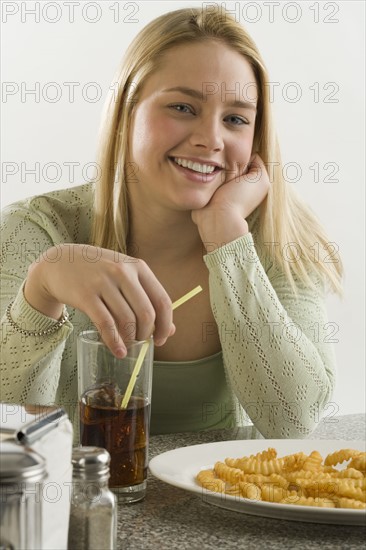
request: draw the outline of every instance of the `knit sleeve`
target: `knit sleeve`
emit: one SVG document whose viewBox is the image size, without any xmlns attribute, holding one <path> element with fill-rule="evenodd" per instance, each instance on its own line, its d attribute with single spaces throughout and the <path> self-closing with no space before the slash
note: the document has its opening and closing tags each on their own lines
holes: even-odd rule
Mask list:
<svg viewBox="0 0 366 550">
<path fill-rule="evenodd" d="M 7 318 L 5 311 L 9 303 L 13 302 L 10 313 L 13 321 L 19 327 L 26 330 L 39 332 L 50 329 L 57 321 L 43 315 L 28 304 L 23 295 L 23 289 L 28 267 L 38 257 L 62 238 L 62 231 L 54 224 L 50 223 L 50 217 L 44 214 L 45 208 L 36 208 L 40 204 L 23 203 L 10 206 L 2 213 L 1 242 L 2 247 L 1 258 L 1 374 L 2 400 L 7 402 L 49 404 L 54 403 L 60 375 L 61 360 L 66 340 L 73 327 L 68 320 L 62 327 L 52 334 L 44 336 L 23 335 L 12 327 Z"/>
<path fill-rule="evenodd" d="M 258 255 L 251 232 L 242 237 L 217 249 L 203 258 L 209 270 L 210 298 L 214 316 L 218 326 L 226 370 L 233 392 L 257 429 L 267 438 L 305 438 L 315 427 L 332 395 L 335 375 L 335 362 L 331 336 L 325 310 L 321 282 L 316 280 L 314 289 L 297 282 L 297 295 L 293 292 L 283 272 L 271 263 L 265 271 Z"/>
<path fill-rule="evenodd" d="M 61 359 L 66 339 L 72 330 L 72 324 L 68 322 L 54 333 L 49 335 L 37 336 L 24 335 L 12 328 L 5 314 L 1 321 L 2 340 L 1 369 L 2 399 L 7 402 L 23 403 L 54 404 L 60 373 Z M 33 331 L 46 331 L 58 322 L 43 315 L 31 307 L 24 298 L 22 284 L 11 308 L 11 319 L 22 329 Z"/>
</svg>

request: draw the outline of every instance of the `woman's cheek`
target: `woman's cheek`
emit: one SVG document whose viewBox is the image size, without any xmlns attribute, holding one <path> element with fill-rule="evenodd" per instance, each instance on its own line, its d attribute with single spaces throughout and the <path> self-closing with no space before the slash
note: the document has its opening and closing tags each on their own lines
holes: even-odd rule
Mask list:
<svg viewBox="0 0 366 550">
<path fill-rule="evenodd" d="M 156 117 L 156 119 L 151 120 L 150 128 L 151 130 L 151 138 L 156 143 L 163 145 L 169 149 L 172 148 L 183 139 L 187 133 L 183 126 L 179 121 L 175 120 L 170 117 Z"/>
</svg>

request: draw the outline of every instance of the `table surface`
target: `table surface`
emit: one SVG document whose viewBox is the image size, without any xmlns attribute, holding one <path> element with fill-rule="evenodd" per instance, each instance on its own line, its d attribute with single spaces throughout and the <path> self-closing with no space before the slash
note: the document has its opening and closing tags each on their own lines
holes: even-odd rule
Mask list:
<svg viewBox="0 0 366 550">
<path fill-rule="evenodd" d="M 269 550 L 291 548 L 326 550 L 365 548 L 366 527 L 298 522 L 259 517 L 223 509 L 204 502 L 201 496 L 167 484 L 155 478 L 149 472 L 147 496 L 142 502 L 128 505 L 120 505 L 118 511 L 118 549 L 128 550 L 221 549 L 264 549 Z M 170 450 L 191 445 L 227 440 L 252 439 L 252 429 L 247 427 L 227 430 L 165 435 L 151 437 L 149 458 Z M 366 431 L 366 416 L 361 414 L 324 419 L 308 439 L 364 440 Z"/>
</svg>

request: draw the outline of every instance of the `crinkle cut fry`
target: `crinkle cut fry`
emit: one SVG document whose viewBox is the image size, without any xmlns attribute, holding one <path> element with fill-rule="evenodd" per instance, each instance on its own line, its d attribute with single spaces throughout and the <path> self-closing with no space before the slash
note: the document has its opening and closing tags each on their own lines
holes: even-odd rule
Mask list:
<svg viewBox="0 0 366 550">
<path fill-rule="evenodd" d="M 248 458 L 234 459 L 228 458 L 224 460 L 228 466 L 239 469 L 248 474 L 256 474 L 269 475 L 275 473 L 280 475 L 283 470 L 284 462 L 284 458 L 275 459 L 269 460 L 258 460 L 254 458 Z"/>
<path fill-rule="evenodd" d="M 360 453 L 359 455 L 355 456 L 352 460 L 349 465 L 350 468 L 353 468 L 360 471 L 364 473 L 366 472 L 366 453 Z"/>
<path fill-rule="evenodd" d="M 305 490 L 307 496 L 322 496 L 326 493 L 329 497 L 334 496 L 342 496 L 353 499 L 358 500 L 362 502 L 366 502 L 366 497 L 365 486 L 363 482 L 365 480 L 342 479 L 324 480 L 311 480 L 297 479 L 296 484 L 303 490 Z"/>
<path fill-rule="evenodd" d="M 343 479 L 343 478 L 358 479 L 364 479 L 364 476 L 362 472 L 353 468 L 349 466 L 345 469 L 340 471 L 338 470 L 333 469 L 333 467 L 325 467 L 324 466 L 323 471 L 332 477 L 335 477 Z M 330 470 L 327 469 L 329 468 Z"/>
<path fill-rule="evenodd" d="M 271 502 L 275 502 L 279 503 L 288 495 L 288 491 L 282 487 L 277 486 L 273 484 L 264 484 L 261 488 L 261 495 L 263 501 Z"/>
<path fill-rule="evenodd" d="M 235 459 L 236 460 L 245 460 L 252 459 L 264 461 L 265 460 L 269 460 L 276 459 L 277 457 L 277 451 L 273 448 L 269 447 L 269 448 L 260 452 L 254 455 L 253 454 L 248 456 L 245 455 L 239 458 Z"/>
<path fill-rule="evenodd" d="M 251 483 L 255 483 L 256 485 L 261 486 L 264 484 L 269 484 L 278 486 L 287 489 L 289 483 L 287 479 L 279 474 L 272 474 L 267 476 L 260 474 L 244 474 L 244 481 Z"/>
<path fill-rule="evenodd" d="M 241 481 L 248 483 L 252 483 L 259 485 L 266 483 L 276 484 L 283 487 L 287 488 L 288 482 L 284 477 L 278 474 L 265 475 L 261 474 L 245 474 L 242 470 L 235 468 L 231 468 L 226 464 L 222 462 L 216 462 L 214 469 L 215 474 L 222 480 L 234 485 Z"/>
<path fill-rule="evenodd" d="M 214 471 L 209 469 L 207 470 L 202 470 L 197 474 L 196 479 L 201 486 L 211 491 L 215 492 L 224 493 L 225 491 L 225 482 L 215 476 Z"/>
<path fill-rule="evenodd" d="M 243 481 L 244 474 L 241 469 L 231 468 L 222 462 L 216 462 L 214 467 L 214 471 L 217 477 L 233 485 L 240 481 Z"/>
<path fill-rule="evenodd" d="M 303 470 L 303 467 L 306 461 L 309 457 L 305 453 L 301 452 L 285 456 L 284 459 L 284 469 L 286 472 L 289 471 Z"/>
<path fill-rule="evenodd" d="M 305 461 L 302 467 L 303 467 L 304 470 L 313 471 L 317 471 L 321 470 L 322 466 L 322 457 L 318 451 L 313 451 L 310 455 Z"/>
<path fill-rule="evenodd" d="M 342 449 L 340 450 L 335 452 L 327 455 L 327 456 L 324 461 L 325 466 L 333 466 L 337 464 L 340 464 L 345 461 L 349 460 L 358 455 L 362 453 L 359 451 L 352 449 Z"/>
<path fill-rule="evenodd" d="M 262 495 L 261 488 L 255 484 L 253 483 L 244 482 L 240 482 L 238 483 L 241 496 L 248 499 L 258 501 L 262 500 Z"/>
<path fill-rule="evenodd" d="M 286 472 L 283 474 L 285 477 L 289 482 L 289 483 L 296 482 L 296 480 L 301 479 L 305 479 L 310 480 L 320 475 L 321 477 L 330 481 L 335 478 L 328 473 L 328 474 L 324 473 L 320 473 L 316 471 L 306 470 L 296 470 L 294 471 Z"/>
<path fill-rule="evenodd" d="M 305 506 L 335 508 L 336 504 L 332 500 L 328 498 L 318 498 L 308 497 L 296 495 L 289 495 L 279 502 L 285 504 Z"/>
<path fill-rule="evenodd" d="M 366 487 L 366 478 L 362 477 L 358 478 L 343 476 L 335 476 L 329 473 L 316 472 L 304 471 L 294 472 L 286 474 L 286 478 L 290 483 L 303 484 L 308 481 L 308 484 L 315 483 L 321 484 L 322 483 L 341 483 L 342 481 L 351 483 L 353 487 L 365 489 Z"/>
<path fill-rule="evenodd" d="M 249 459 L 250 458 L 254 458 L 257 460 L 272 460 L 277 458 L 277 451 L 273 448 L 268 448 L 268 449 L 258 453 L 255 455 L 250 455 Z M 245 458 L 247 457 L 242 457 Z"/>
</svg>

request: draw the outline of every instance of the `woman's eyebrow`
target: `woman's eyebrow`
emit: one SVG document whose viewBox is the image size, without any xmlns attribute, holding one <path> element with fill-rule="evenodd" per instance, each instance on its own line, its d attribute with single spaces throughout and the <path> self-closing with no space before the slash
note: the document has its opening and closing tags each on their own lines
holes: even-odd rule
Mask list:
<svg viewBox="0 0 366 550">
<path fill-rule="evenodd" d="M 188 87 L 182 86 L 175 87 L 163 90 L 164 93 L 169 92 L 180 92 L 202 101 L 205 100 L 205 95 L 202 91 L 196 90 Z M 235 100 L 231 102 L 228 102 L 230 106 L 241 108 L 251 109 L 256 111 L 256 105 L 250 102 L 239 100 Z M 227 91 L 226 94 L 230 94 L 233 92 Z M 213 95 L 212 93 L 206 95 Z"/>
</svg>

